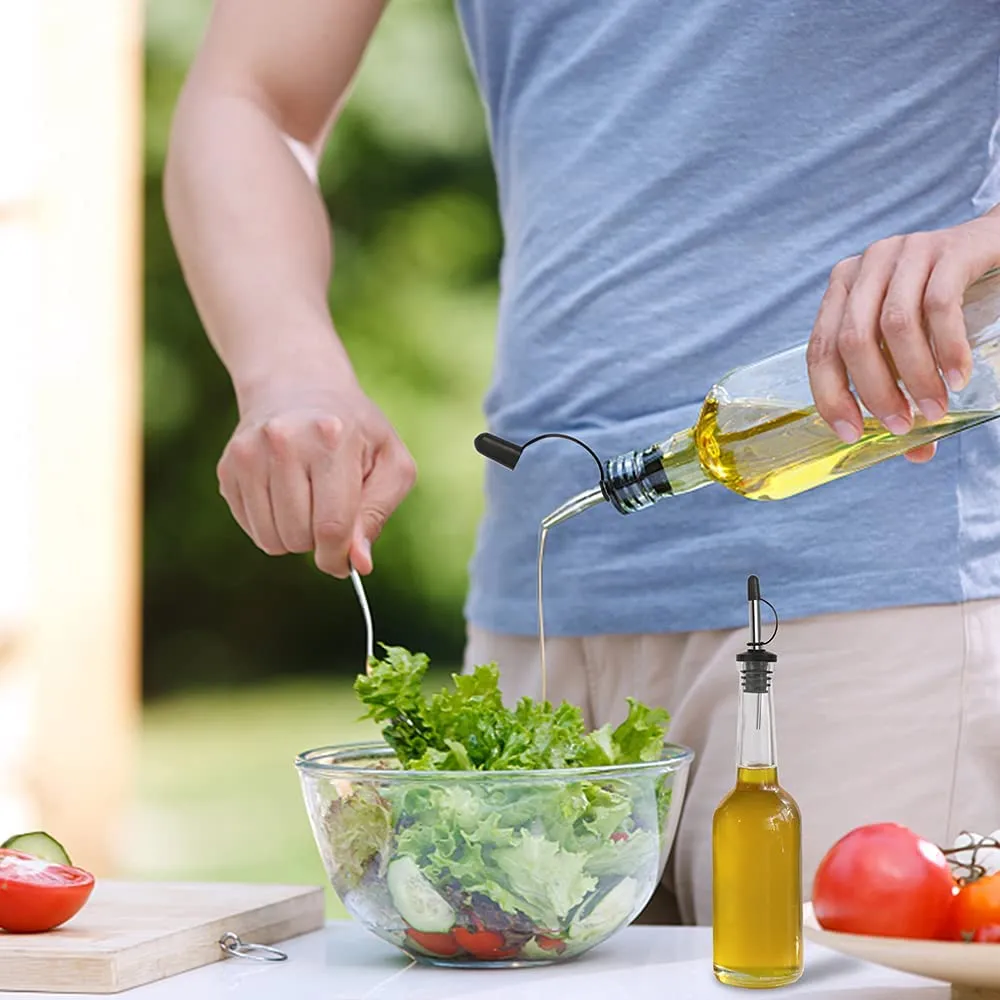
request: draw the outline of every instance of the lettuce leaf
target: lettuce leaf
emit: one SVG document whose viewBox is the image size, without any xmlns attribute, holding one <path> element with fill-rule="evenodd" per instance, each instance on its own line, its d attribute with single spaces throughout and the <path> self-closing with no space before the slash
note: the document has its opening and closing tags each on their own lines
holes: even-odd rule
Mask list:
<svg viewBox="0 0 1000 1000">
<path fill-rule="evenodd" d="M 361 881 L 370 865 L 377 860 L 379 874 L 383 874 L 388 864 L 393 830 L 390 805 L 371 785 L 357 784 L 350 794 L 331 803 L 323 820 L 332 859 L 346 890 L 356 887 Z"/>
<path fill-rule="evenodd" d="M 597 877 L 630 875 L 639 872 L 652 870 L 658 860 L 660 848 L 660 838 L 652 831 L 645 829 L 637 829 L 624 839 L 606 839 L 593 846 L 588 853 L 585 869 L 586 873 Z"/>
<path fill-rule="evenodd" d="M 669 715 L 664 709 L 648 707 L 630 698 L 627 718 L 615 728 L 608 726 L 587 733 L 581 710 L 565 701 L 555 707 L 549 702 L 522 698 L 513 710 L 503 705 L 497 664 L 479 665 L 468 675 L 453 675 L 454 688 L 441 690 L 427 698 L 421 689 L 430 660 L 423 654 L 412 654 L 403 648 L 384 646 L 385 658 L 371 660 L 368 674 L 357 677 L 355 691 L 367 710 L 365 717 L 383 725 L 383 737 L 405 768 L 428 770 L 529 770 L 603 766 L 656 760 L 662 751 Z"/>
<path fill-rule="evenodd" d="M 524 912 L 531 915 L 537 925 L 544 928 L 558 927 L 572 910 L 598 885 L 598 879 L 585 873 L 587 857 L 584 853 L 568 851 L 545 837 L 522 832 L 512 846 L 499 848 L 493 852 L 493 862 L 505 876 L 511 893 L 520 900 Z"/>
</svg>

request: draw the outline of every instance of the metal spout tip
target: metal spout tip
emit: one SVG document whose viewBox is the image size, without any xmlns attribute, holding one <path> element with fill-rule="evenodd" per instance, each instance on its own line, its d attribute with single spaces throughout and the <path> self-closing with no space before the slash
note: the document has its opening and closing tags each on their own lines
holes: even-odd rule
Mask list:
<svg viewBox="0 0 1000 1000">
<path fill-rule="evenodd" d="M 546 530 L 608 500 L 600 487 L 595 487 L 572 498 L 544 518 L 541 523 L 542 530 Z"/>
</svg>

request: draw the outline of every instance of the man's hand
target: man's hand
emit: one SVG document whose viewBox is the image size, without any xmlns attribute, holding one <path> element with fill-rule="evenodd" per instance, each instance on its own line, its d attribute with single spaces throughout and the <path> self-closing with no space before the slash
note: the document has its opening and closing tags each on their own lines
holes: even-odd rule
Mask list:
<svg viewBox="0 0 1000 1000">
<path fill-rule="evenodd" d="M 341 578 L 349 574 L 349 560 L 362 575 L 372 570 L 371 547 L 386 521 L 415 483 L 416 469 L 413 459 L 380 410 L 357 388 L 310 387 L 299 384 L 292 389 L 272 388 L 247 407 L 218 465 L 220 489 L 238 523 L 261 549 L 271 555 L 313 551 L 319 569 Z"/>
<path fill-rule="evenodd" d="M 903 435 L 913 427 L 913 413 L 898 384 L 896 374 L 926 420 L 937 421 L 948 411 L 947 388 L 959 392 L 971 376 L 972 358 L 962 311 L 963 296 L 969 284 L 1000 262 L 1000 216 L 996 208 L 984 216 L 952 228 L 889 238 L 872 244 L 862 255 L 845 259 L 834 267 L 813 329 L 807 352 L 809 379 L 818 411 L 840 438 L 850 444 L 862 435 L 862 413 L 849 388 L 849 377 L 862 403 L 892 434 Z M 934 443 L 907 452 L 912 461 L 926 461 L 935 454 Z"/>
</svg>

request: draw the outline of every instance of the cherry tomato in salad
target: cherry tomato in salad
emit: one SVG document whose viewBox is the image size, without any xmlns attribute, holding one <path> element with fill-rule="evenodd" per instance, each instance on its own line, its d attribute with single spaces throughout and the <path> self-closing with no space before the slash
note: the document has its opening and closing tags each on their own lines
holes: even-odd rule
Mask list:
<svg viewBox="0 0 1000 1000">
<path fill-rule="evenodd" d="M 947 859 L 938 847 L 904 827 L 893 823 L 879 823 L 856 828 L 836 842 L 821 861 L 815 876 L 812 901 L 817 920 L 824 929 L 852 934 L 912 938 L 939 938 L 945 934 L 950 922 L 955 884 Z"/>
<path fill-rule="evenodd" d="M 13 933 L 38 933 L 54 929 L 69 920 L 80 911 L 90 897 L 95 881 L 93 875 L 79 868 L 55 864 L 12 849 L 0 849 L 0 929 Z"/>
<path fill-rule="evenodd" d="M 405 934 L 422 949 L 432 954 L 442 957 L 450 957 L 456 955 L 461 949 L 452 932 L 444 933 L 423 932 L 408 928 Z"/>
<path fill-rule="evenodd" d="M 990 938 L 974 938 L 979 931 L 1000 925 L 1000 873 L 969 881 L 960 887 L 952 905 L 948 936 L 957 940 L 990 940 Z"/>
<path fill-rule="evenodd" d="M 561 939 L 544 935 L 537 935 L 535 939 L 538 946 L 544 950 L 560 953 L 564 951 L 566 947 L 565 941 Z"/>
<path fill-rule="evenodd" d="M 502 934 L 495 931 L 457 927 L 454 932 L 455 938 L 460 947 L 474 957 L 484 960 L 498 960 L 512 957 L 518 953 L 520 947 L 508 948 Z"/>
</svg>

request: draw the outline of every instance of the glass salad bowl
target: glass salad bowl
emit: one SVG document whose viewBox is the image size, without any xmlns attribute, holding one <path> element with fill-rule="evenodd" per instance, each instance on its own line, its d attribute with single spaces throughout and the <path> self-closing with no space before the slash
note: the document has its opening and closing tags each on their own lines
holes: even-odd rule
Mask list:
<svg viewBox="0 0 1000 1000">
<path fill-rule="evenodd" d="M 313 833 L 330 881 L 348 912 L 368 929 L 421 962 L 447 966 L 504 967 L 551 963 L 581 955 L 630 923 L 647 904 L 661 876 L 675 835 L 694 752 L 685 747 L 666 743 L 659 760 L 597 767 L 538 770 L 402 770 L 387 744 L 369 743 L 318 748 L 298 755 L 296 762 Z"/>
</svg>

